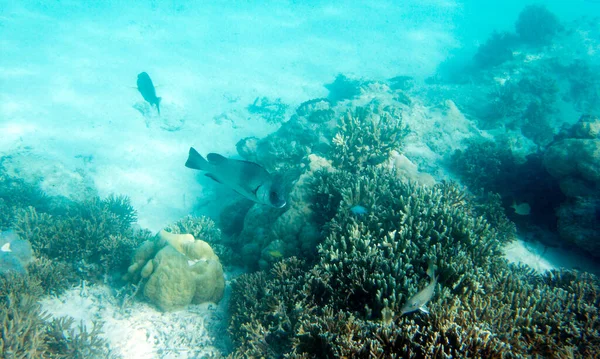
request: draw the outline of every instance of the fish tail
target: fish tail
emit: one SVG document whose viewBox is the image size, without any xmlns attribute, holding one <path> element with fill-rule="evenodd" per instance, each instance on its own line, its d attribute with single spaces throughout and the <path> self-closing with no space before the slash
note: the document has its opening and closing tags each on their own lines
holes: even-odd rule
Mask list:
<svg viewBox="0 0 600 359">
<path fill-rule="evenodd" d="M 204 157 L 197 152 L 193 147 L 190 147 L 189 154 L 188 158 L 185 164 L 186 167 L 193 169 L 206 171 L 209 167 L 209 164 Z"/>
<path fill-rule="evenodd" d="M 428 266 L 427 273 L 429 277 L 430 277 L 432 281 L 435 279 L 435 267 L 434 262 L 431 258 L 428 262 Z"/>
</svg>

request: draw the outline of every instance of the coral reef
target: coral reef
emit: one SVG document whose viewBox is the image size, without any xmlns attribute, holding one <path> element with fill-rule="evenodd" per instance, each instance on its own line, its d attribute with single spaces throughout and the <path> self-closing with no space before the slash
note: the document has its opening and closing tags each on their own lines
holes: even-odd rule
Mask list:
<svg viewBox="0 0 600 359">
<path fill-rule="evenodd" d="M 323 238 L 315 222 L 315 216 L 310 204 L 313 194 L 311 189 L 314 175 L 318 172 L 333 170 L 331 163 L 327 160 L 312 153 L 308 158 L 308 164 L 304 168 L 304 172 L 294 183 L 289 193 L 289 204 L 284 211 L 277 211 L 261 206 L 253 206 L 245 216 L 243 229 L 232 244 L 241 247 L 243 263 L 250 268 L 259 268 L 266 269 L 275 262 L 293 254 L 302 256 L 306 258 L 312 258 L 316 253 L 316 245 Z"/>
<path fill-rule="evenodd" d="M 493 32 L 486 42 L 479 47 L 473 58 L 475 65 L 479 68 L 483 68 L 494 67 L 512 59 L 513 57 L 513 52 L 518 42 L 517 36 L 507 32 Z"/>
<path fill-rule="evenodd" d="M 338 74 L 333 82 L 324 86 L 329 90 L 328 100 L 335 103 L 345 100 L 350 100 L 361 94 L 361 81 L 355 79 L 351 79 L 346 76 L 342 74 Z"/>
<path fill-rule="evenodd" d="M 136 246 L 148 237 L 147 232 L 133 230 L 130 225 L 135 218 L 135 214 L 126 197 L 110 197 L 104 200 L 97 198 L 85 202 L 73 204 L 66 208 L 64 214 L 50 214 L 37 211 L 34 207 L 22 208 L 16 212 L 14 222 L 15 232 L 30 242 L 37 256 L 42 256 L 49 259 L 72 263 L 78 267 L 80 271 L 91 278 L 125 270 Z"/>
<path fill-rule="evenodd" d="M 583 115 L 576 124 L 561 133 L 557 139 L 547 150 L 544 154 L 543 163 L 549 173 L 559 181 L 560 187 L 566 198 L 558 211 L 558 231 L 561 237 L 568 242 L 576 245 L 596 257 L 600 257 L 600 231 L 598 226 L 600 209 L 600 119 L 595 116 Z"/>
<path fill-rule="evenodd" d="M 332 157 L 334 165 L 354 172 L 362 169 L 369 165 L 377 165 L 387 160 L 392 150 L 400 150 L 404 139 L 408 133 L 408 128 L 404 125 L 400 114 L 393 110 L 366 108 L 355 108 L 353 113 L 349 112 L 339 118 L 338 131 L 332 141 L 334 147 Z"/>
<path fill-rule="evenodd" d="M 597 333 L 600 327 L 598 290 L 600 282 L 596 276 L 574 272 L 551 272 L 542 276 L 524 268 L 510 265 L 499 255 L 501 245 L 513 239 L 514 234 L 499 233 L 490 223 L 506 230 L 506 220 L 497 209 L 479 205 L 450 183 L 424 187 L 399 182 L 387 169 L 368 168 L 359 175 L 344 171 L 321 172 L 314 186 L 316 215 L 325 217 L 327 237 L 319 247 L 319 255 L 314 265 L 292 258 L 277 262 L 270 270 L 242 276 L 232 286 L 230 331 L 235 339 L 236 350 L 231 357 L 288 357 L 293 358 L 326 357 L 384 358 L 403 357 L 540 357 L 565 356 L 585 358 L 600 350 Z M 427 282 L 426 263 L 430 259 L 434 260 L 440 281 L 429 304 L 431 314 L 427 316 L 417 314 L 399 315 L 401 306 Z M 370 212 L 361 218 L 353 215 L 346 207 L 360 197 Z M 496 216 L 492 223 L 485 220 Z"/>
<path fill-rule="evenodd" d="M 563 28 L 556 16 L 548 10 L 543 5 L 528 5 L 521 11 L 515 24 L 515 30 L 521 41 L 529 45 L 536 46 L 540 46 L 549 45 L 553 39 Z"/>
<path fill-rule="evenodd" d="M 37 277 L 37 271 L 30 270 L 30 274 L 24 275 L 13 273 L 0 276 L 0 355 L 4 358 L 82 358 L 99 357 L 112 358 L 106 340 L 101 337 L 101 331 L 102 323 L 95 324 L 93 329 L 89 333 L 83 324 L 76 328 L 72 327 L 73 319 L 69 317 L 63 317 L 51 320 L 50 315 L 42 311 L 39 302 L 40 296 L 55 289 L 50 286 L 54 284 Z"/>
</svg>

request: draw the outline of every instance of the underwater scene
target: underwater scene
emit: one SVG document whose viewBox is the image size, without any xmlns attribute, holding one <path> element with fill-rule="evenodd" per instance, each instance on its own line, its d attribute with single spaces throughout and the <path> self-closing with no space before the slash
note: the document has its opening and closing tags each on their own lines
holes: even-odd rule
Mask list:
<svg viewBox="0 0 600 359">
<path fill-rule="evenodd" d="M 0 0 L 0 359 L 63 358 L 89 359 L 307 358 L 600 358 L 600 1 L 582 0 L 527 1 L 429 0 L 321 1 Z"/>
</svg>

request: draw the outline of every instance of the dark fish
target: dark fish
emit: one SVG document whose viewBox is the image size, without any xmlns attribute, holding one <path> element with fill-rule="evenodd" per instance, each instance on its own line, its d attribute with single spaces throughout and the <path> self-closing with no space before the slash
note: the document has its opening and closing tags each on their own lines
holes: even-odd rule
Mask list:
<svg viewBox="0 0 600 359">
<path fill-rule="evenodd" d="M 264 168 L 255 163 L 241 160 L 229 159 L 215 153 L 209 153 L 205 160 L 194 148 L 190 148 L 189 155 L 185 166 L 189 168 L 206 171 L 206 176 L 214 180 L 219 183 L 224 184 L 245 197 L 255 202 L 272 206 L 272 207 L 281 208 L 285 206 L 286 202 L 283 196 L 283 189 L 280 183 L 273 178 Z"/>
<path fill-rule="evenodd" d="M 138 74 L 137 81 L 137 86 L 138 90 L 141 94 L 143 96 L 144 100 L 151 104 L 156 106 L 159 116 L 160 114 L 160 105 L 161 97 L 157 97 L 154 85 L 150 77 L 146 72 L 141 72 L 143 73 Z"/>
</svg>

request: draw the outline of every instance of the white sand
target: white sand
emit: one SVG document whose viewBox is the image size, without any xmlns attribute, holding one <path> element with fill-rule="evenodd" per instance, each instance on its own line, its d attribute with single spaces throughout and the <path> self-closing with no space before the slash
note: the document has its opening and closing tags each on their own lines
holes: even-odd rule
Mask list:
<svg viewBox="0 0 600 359">
<path fill-rule="evenodd" d="M 272 2 L 268 4 L 216 2 L 193 6 L 173 2 L 111 1 L 95 2 L 87 8 L 77 1 L 56 3 L 24 1 L 0 3 L 0 45 L 3 55 L 0 60 L 0 154 L 21 153 L 22 159 L 17 166 L 32 167 L 31 158 L 44 158 L 44 170 L 28 169 L 40 177 L 53 165 L 64 166 L 67 171 L 78 171 L 91 180 L 84 185 L 65 179 L 69 187 L 96 187 L 101 196 L 113 193 L 129 195 L 139 214 L 140 226 L 156 230 L 188 213 L 214 184 L 198 180 L 197 174 L 183 166 L 190 146 L 195 146 L 200 153 L 215 152 L 234 156 L 236 141 L 247 136 L 264 136 L 277 128 L 250 116 L 245 109 L 257 97 L 281 98 L 293 110 L 300 102 L 328 94 L 323 84 L 333 81 L 337 72 L 352 73 L 369 78 L 386 78 L 401 74 L 428 76 L 457 42 L 450 31 L 452 19 L 458 9 L 451 6 L 440 8 L 436 2 L 411 1 L 399 8 L 386 1 L 350 4 L 338 7 L 312 2 L 301 4 Z M 149 73 L 163 99 L 161 116 L 147 106 L 136 89 L 136 77 L 141 70 Z M 69 190 L 49 185 L 57 194 Z M 215 121 L 215 117 L 224 114 L 231 120 Z M 148 109 L 150 115 L 145 117 L 136 108 Z"/>
<path fill-rule="evenodd" d="M 200 358 L 228 351 L 230 346 L 227 330 L 226 312 L 231 293 L 229 284 L 232 277 L 242 273 L 238 268 L 226 275 L 226 289 L 224 297 L 217 305 L 210 303 L 189 306 L 183 310 L 164 313 L 147 303 L 136 300 L 128 300 L 126 306 L 116 299 L 112 289 L 100 285 L 89 287 L 81 285 L 68 291 L 60 296 L 47 298 L 42 301 L 42 308 L 54 317 L 70 316 L 75 319 L 75 326 L 82 322 L 90 332 L 94 321 L 104 322 L 102 336 L 107 340 L 113 353 L 123 358 L 150 359 L 156 358 L 165 359 L 185 359 Z"/>
</svg>

